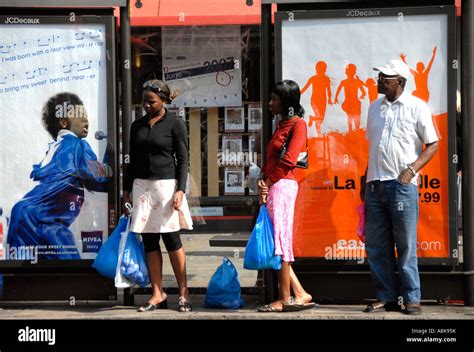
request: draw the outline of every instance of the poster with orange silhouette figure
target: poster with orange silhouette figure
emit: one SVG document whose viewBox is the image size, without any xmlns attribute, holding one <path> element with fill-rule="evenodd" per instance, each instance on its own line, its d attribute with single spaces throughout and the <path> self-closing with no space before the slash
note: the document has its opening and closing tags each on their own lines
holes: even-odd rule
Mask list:
<svg viewBox="0 0 474 352">
<path fill-rule="evenodd" d="M 325 74 L 327 69 L 327 64 L 323 61 L 316 62 L 315 68 L 316 74 L 310 77 L 304 86 L 301 90 L 301 94 L 304 94 L 310 86 L 312 91 L 311 96 L 311 107 L 313 111 L 309 117 L 308 127 L 311 127 L 315 122 L 318 135 L 321 133 L 321 126 L 325 116 L 327 104 L 332 104 L 331 82 L 329 77 Z"/>
<path fill-rule="evenodd" d="M 437 50 L 437 48 L 435 45 L 433 52 L 430 62 L 426 68 L 423 62 L 418 62 L 415 69 L 410 66 L 410 71 L 413 76 L 416 89 L 414 90 L 412 94 L 426 102 L 429 102 L 429 91 L 428 80 L 429 74 L 435 58 Z M 402 61 L 409 65 L 406 59 L 406 55 L 402 53 L 400 57 Z"/>
<path fill-rule="evenodd" d="M 360 129 L 361 106 L 361 102 L 364 98 L 366 94 L 364 89 L 364 85 L 361 80 L 356 78 L 356 65 L 351 63 L 346 66 L 345 71 L 347 78 L 341 81 L 337 89 L 335 100 L 335 104 L 339 104 L 338 97 L 342 89 L 344 89 L 344 100 L 341 105 L 342 110 L 347 114 L 348 124 L 348 132 L 352 132 Z M 359 97 L 359 90 L 361 94 Z"/>
<path fill-rule="evenodd" d="M 298 215 L 295 219 L 294 253 L 296 257 L 323 258 L 327 260 L 353 260 L 362 263 L 366 256 L 361 231 L 364 223 L 360 190 L 368 159 L 368 142 L 365 137 L 368 107 L 376 100 L 384 97 L 377 92 L 377 72 L 373 71 L 373 67 L 382 65 L 392 59 L 403 59 L 410 67 L 411 76 L 406 85 L 405 90 L 429 103 L 440 139 L 438 153 L 420 173 L 418 184 L 420 199 L 417 251 L 422 263 L 452 263 L 456 261 L 456 229 L 453 225 L 455 193 L 450 189 L 455 173 L 452 157 L 454 152 L 454 138 L 448 138 L 455 133 L 449 119 L 455 119 L 455 111 L 448 111 L 448 101 L 455 102 L 456 90 L 451 61 L 454 57 L 454 47 L 447 38 L 454 33 L 454 6 L 441 9 L 395 9 L 341 10 L 325 12 L 324 15 L 309 11 L 302 13 L 276 13 L 276 51 L 277 79 L 292 79 L 300 85 L 302 103 L 308 128 L 309 170 L 298 170 L 300 189 L 297 200 Z M 449 104 L 451 110 L 456 104 Z"/>
</svg>

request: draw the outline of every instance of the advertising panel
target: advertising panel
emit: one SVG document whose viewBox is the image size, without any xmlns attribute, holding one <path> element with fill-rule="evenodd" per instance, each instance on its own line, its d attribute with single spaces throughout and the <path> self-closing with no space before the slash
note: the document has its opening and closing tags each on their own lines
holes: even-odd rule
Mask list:
<svg viewBox="0 0 474 352">
<path fill-rule="evenodd" d="M 300 85 L 309 141 L 309 170 L 299 170 L 300 192 L 297 205 L 302 211 L 302 217 L 295 222 L 295 255 L 299 257 L 318 257 L 337 260 L 342 259 L 363 261 L 365 254 L 364 242 L 360 239 L 363 213 L 360 192 L 361 178 L 365 172 L 368 160 L 368 142 L 365 137 L 368 107 L 371 103 L 380 97 L 377 92 L 377 72 L 372 69 L 394 59 L 402 60 L 409 64 L 411 75 L 404 90 L 428 103 L 439 139 L 439 149 L 435 157 L 420 173 L 418 184 L 420 200 L 418 235 L 418 256 L 422 258 L 437 258 L 442 262 L 456 257 L 455 236 L 450 236 L 454 228 L 450 222 L 450 185 L 453 168 L 452 129 L 450 119 L 455 120 L 455 113 L 452 109 L 456 94 L 452 78 L 453 64 L 451 57 L 454 48 L 449 36 L 452 25 L 451 9 L 423 9 L 346 10 L 314 13 L 279 13 L 277 17 L 277 79 L 293 79 Z"/>
<path fill-rule="evenodd" d="M 59 260 L 73 260 L 94 259 L 109 231 L 109 204 L 113 204 L 114 158 L 113 146 L 115 142 L 113 125 L 110 121 L 114 114 L 113 105 L 114 87 L 109 86 L 108 79 L 113 51 L 105 51 L 110 45 L 107 35 L 113 22 L 104 19 L 83 21 L 79 19 L 38 17 L 40 18 L 0 18 L 0 102 L 2 109 L 0 116 L 0 200 L 3 249 L 0 264 L 4 261 L 26 260 L 32 263 Z"/>
<path fill-rule="evenodd" d="M 242 106 L 241 69 L 241 34 L 239 25 L 227 25 L 225 26 L 188 27 L 166 27 L 162 28 L 163 77 L 171 89 L 179 91 L 180 95 L 173 101 L 172 106 L 177 107 L 205 107 L 228 106 Z"/>
</svg>

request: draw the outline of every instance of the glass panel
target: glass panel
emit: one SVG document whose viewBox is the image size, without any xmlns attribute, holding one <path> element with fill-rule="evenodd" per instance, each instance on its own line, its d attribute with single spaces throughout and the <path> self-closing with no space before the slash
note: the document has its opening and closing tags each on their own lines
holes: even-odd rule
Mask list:
<svg viewBox="0 0 474 352">
<path fill-rule="evenodd" d="M 112 19 L 101 19 L 94 23 L 70 24 L 70 18 L 43 18 L 41 24 L 24 26 L 0 25 L 0 39 L 3 44 L 1 52 L 0 98 L 3 114 L 0 124 L 0 138 L 2 145 L 0 156 L 0 259 L 6 260 L 6 266 L 12 260 L 27 260 L 34 264 L 54 260 L 94 259 L 109 231 L 110 220 L 109 216 L 114 210 L 115 198 L 112 173 L 115 158 L 110 148 L 115 143 L 112 120 L 114 115 L 113 108 L 114 90 L 107 81 L 113 81 L 106 56 L 106 43 L 113 60 L 113 52 L 108 33 Z M 90 265 L 89 261 L 79 265 Z"/>
<path fill-rule="evenodd" d="M 258 25 L 225 25 L 227 26 L 161 27 L 132 28 L 132 54 L 134 59 L 133 76 L 133 100 L 136 117 L 141 116 L 141 89 L 143 82 L 149 79 L 165 79 L 170 87 L 179 89 L 182 94 L 168 108 L 168 112 L 185 120 L 188 129 L 189 141 L 190 168 L 186 193 L 193 217 L 194 230 L 181 235 L 187 257 L 187 267 L 189 287 L 206 287 L 213 273 L 222 262 L 223 255 L 231 258 L 239 273 L 239 279 L 241 287 L 255 287 L 257 272 L 243 269 L 245 241 L 231 241 L 244 232 L 243 238 L 249 237 L 257 211 L 256 200 L 256 180 L 260 171 L 261 157 L 260 56 L 260 29 Z M 164 287 L 174 287 L 176 283 L 170 263 L 165 260 L 163 264 Z M 228 236 L 228 239 L 218 244 L 215 236 Z"/>
<path fill-rule="evenodd" d="M 187 193 L 197 231 L 249 231 L 256 210 L 248 196 L 257 197 L 256 181 L 260 172 L 261 158 L 261 141 L 260 64 L 260 29 L 258 25 L 225 25 L 219 26 L 145 27 L 132 28 L 133 84 L 133 102 L 136 108 L 136 116 L 141 116 L 141 94 L 143 82 L 150 79 L 162 79 L 181 94 L 168 106 L 168 112 L 186 120 L 189 136 L 190 169 L 188 178 Z"/>
</svg>

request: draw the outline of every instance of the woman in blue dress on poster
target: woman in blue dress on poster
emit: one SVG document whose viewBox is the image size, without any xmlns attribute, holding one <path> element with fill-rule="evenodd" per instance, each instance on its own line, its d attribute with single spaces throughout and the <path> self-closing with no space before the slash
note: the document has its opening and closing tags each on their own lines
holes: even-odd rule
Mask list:
<svg viewBox="0 0 474 352">
<path fill-rule="evenodd" d="M 43 108 L 42 118 L 44 126 L 54 140 L 50 143 L 48 152 L 41 163 L 34 165 L 30 178 L 39 183 L 12 208 L 10 224 L 8 229 L 7 242 L 9 250 L 16 249 L 16 253 L 22 253 L 21 248 L 36 246 L 39 260 L 64 259 L 81 259 L 72 233 L 69 228 L 79 214 L 84 201 L 84 190 L 106 192 L 106 165 L 98 162 L 95 154 L 85 139 L 88 133 L 88 118 L 82 101 L 77 95 L 63 92 L 51 97 Z"/>
</svg>

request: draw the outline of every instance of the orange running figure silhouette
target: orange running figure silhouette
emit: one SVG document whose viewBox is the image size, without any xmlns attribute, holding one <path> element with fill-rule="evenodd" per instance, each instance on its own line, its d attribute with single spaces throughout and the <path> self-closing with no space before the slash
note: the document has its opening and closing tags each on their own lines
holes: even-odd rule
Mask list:
<svg viewBox="0 0 474 352">
<path fill-rule="evenodd" d="M 356 78 L 360 80 L 365 87 L 367 88 L 368 92 L 369 102 L 371 103 L 377 99 L 378 97 L 378 86 L 374 78 L 368 78 L 365 82 L 365 84 L 357 75 Z"/>
<path fill-rule="evenodd" d="M 338 96 L 342 88 L 344 88 L 344 100 L 341 106 L 343 110 L 347 115 L 348 119 L 348 131 L 352 133 L 353 121 L 354 123 L 354 131 L 360 130 L 360 126 L 361 104 L 360 99 L 364 98 L 366 94 L 363 83 L 361 80 L 355 77 L 357 68 L 354 64 L 348 64 L 345 71 L 347 78 L 340 83 L 337 89 L 336 95 L 334 103 L 338 105 Z M 358 93 L 360 89 L 362 94 L 359 98 Z"/>
<path fill-rule="evenodd" d="M 299 91 L 303 95 L 310 85 L 312 86 L 311 104 L 314 114 L 309 119 L 308 127 L 312 126 L 315 121 L 317 134 L 321 136 L 321 127 L 325 116 L 327 104 L 332 105 L 332 96 L 330 84 L 330 78 L 326 75 L 327 65 L 324 61 L 318 61 L 315 66 L 316 75 L 310 77 L 304 87 Z"/>
<path fill-rule="evenodd" d="M 428 78 L 437 51 L 437 47 L 435 45 L 431 59 L 428 65 L 425 70 L 425 66 L 423 62 L 418 62 L 416 66 L 416 70 L 409 66 L 406 60 L 406 56 L 403 52 L 400 55 L 401 60 L 407 64 L 410 68 L 410 71 L 414 78 L 416 90 L 412 92 L 412 95 L 418 97 L 428 103 L 429 99 Z"/>
</svg>

